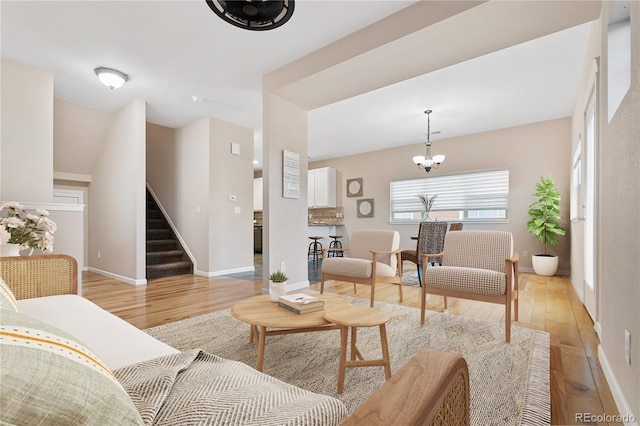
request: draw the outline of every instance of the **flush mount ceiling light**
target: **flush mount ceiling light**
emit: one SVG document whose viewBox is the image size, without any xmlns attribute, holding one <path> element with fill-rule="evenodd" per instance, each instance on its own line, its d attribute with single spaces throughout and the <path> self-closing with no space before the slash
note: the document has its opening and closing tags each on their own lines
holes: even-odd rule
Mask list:
<svg viewBox="0 0 640 426">
<path fill-rule="evenodd" d="M 113 69 L 105 67 L 98 67 L 94 70 L 100 81 L 106 86 L 113 90 L 122 87 L 126 81 L 130 78 L 125 74 L 120 71 Z"/>
<path fill-rule="evenodd" d="M 235 26 L 248 30 L 259 31 L 274 29 L 282 25 L 288 21 L 294 12 L 294 0 L 205 0 L 208 5 L 216 15 Z"/>
<path fill-rule="evenodd" d="M 432 157 L 431 153 L 430 130 L 430 115 L 432 112 L 432 110 L 426 110 L 424 114 L 427 114 L 428 120 L 427 132 L 426 151 L 426 156 L 414 156 L 413 161 L 417 166 L 423 168 L 428 174 L 432 169 L 437 169 L 441 163 L 445 160 L 445 155 L 435 155 Z"/>
</svg>

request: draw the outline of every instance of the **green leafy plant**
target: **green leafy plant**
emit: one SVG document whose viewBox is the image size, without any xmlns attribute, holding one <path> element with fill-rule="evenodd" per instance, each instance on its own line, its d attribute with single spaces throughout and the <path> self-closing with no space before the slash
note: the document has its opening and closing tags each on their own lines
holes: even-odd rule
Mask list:
<svg viewBox="0 0 640 426">
<path fill-rule="evenodd" d="M 533 234 L 537 239 L 543 243 L 545 249 L 544 254 L 547 255 L 547 247 L 556 246 L 559 242 L 559 236 L 565 235 L 565 231 L 559 223 L 560 216 L 560 195 L 553 180 L 550 175 L 548 178 L 541 177 L 535 188 L 536 190 L 534 194 L 538 199 L 529 206 L 528 212 L 530 219 L 527 223 L 527 232 Z"/>
<path fill-rule="evenodd" d="M 289 278 L 284 273 L 279 270 L 276 272 L 274 272 L 269 275 L 269 280 L 276 283 L 286 282 Z"/>
</svg>

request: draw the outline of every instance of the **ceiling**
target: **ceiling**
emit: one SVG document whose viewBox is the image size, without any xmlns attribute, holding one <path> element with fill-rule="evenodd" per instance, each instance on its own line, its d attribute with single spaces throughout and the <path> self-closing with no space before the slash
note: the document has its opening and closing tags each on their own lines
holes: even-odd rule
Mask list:
<svg viewBox="0 0 640 426">
<path fill-rule="evenodd" d="M 282 27 L 269 31 L 247 31 L 230 25 L 213 14 L 204 0 L 160 1 L 0 1 L 2 57 L 50 71 L 54 73 L 54 95 L 58 98 L 113 112 L 137 97 L 146 101 L 148 121 L 170 127 L 180 127 L 202 116 L 211 116 L 256 130 L 256 158 L 261 166 L 262 76 L 410 5 L 414 1 L 318 0 L 297 0 L 293 18 Z M 309 111 L 309 156 L 311 161 L 418 143 L 425 141 L 426 125 L 425 109 L 432 109 L 431 129 L 442 133 L 431 136 L 433 141 L 461 135 L 570 116 L 576 96 L 579 72 L 583 64 L 590 24 L 578 26 L 479 57 L 358 96 Z M 122 89 L 110 90 L 99 83 L 93 71 L 98 66 L 112 67 L 127 73 L 131 79 Z"/>
</svg>

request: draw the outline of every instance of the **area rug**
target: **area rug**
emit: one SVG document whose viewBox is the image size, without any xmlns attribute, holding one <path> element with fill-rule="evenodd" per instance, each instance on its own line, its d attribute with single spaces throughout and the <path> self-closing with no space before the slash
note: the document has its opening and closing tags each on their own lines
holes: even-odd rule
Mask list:
<svg viewBox="0 0 640 426">
<path fill-rule="evenodd" d="M 402 280 L 403 285 L 414 286 L 420 286 L 420 284 L 418 278 L 418 274 L 416 269 L 415 269 L 407 271 L 406 269 L 403 273 Z"/>
<path fill-rule="evenodd" d="M 376 302 L 376 307 L 388 313 L 391 317 L 387 327 L 392 373 L 398 370 L 419 350 L 426 347 L 459 353 L 466 359 L 470 371 L 471 423 L 475 425 L 533 425 L 550 423 L 549 353 L 549 334 L 512 325 L 511 344 L 504 343 L 504 323 L 476 321 L 468 318 L 427 311 L 425 326 L 420 326 L 420 310 L 413 308 Z M 344 394 L 337 394 L 337 380 L 339 349 L 339 330 L 318 332 L 268 336 L 265 350 L 264 372 L 277 378 L 313 392 L 330 395 L 344 401 L 350 414 L 385 382 L 382 367 L 347 369 Z M 228 359 L 238 360 L 254 367 L 256 363 L 256 347 L 248 342 L 249 326 L 232 317 L 229 310 L 225 310 L 144 330 L 154 337 L 180 350 L 199 348 Z M 377 327 L 358 329 L 358 345 L 367 359 L 381 357 L 379 331 Z M 369 301 L 347 297 L 352 304 L 366 305 Z"/>
</svg>

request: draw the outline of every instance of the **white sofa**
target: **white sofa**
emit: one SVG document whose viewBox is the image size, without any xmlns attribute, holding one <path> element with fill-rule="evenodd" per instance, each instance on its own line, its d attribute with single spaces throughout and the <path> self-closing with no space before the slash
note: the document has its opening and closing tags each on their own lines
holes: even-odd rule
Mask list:
<svg viewBox="0 0 640 426">
<path fill-rule="evenodd" d="M 348 418 L 344 403 L 335 398 L 312 393 L 280 381 L 239 362 L 227 360 L 196 349 L 181 353 L 76 294 L 77 267 L 73 258 L 62 255 L 0 258 L 0 281 L 0 424 L 200 424 L 295 425 L 368 424 L 469 424 L 469 382 L 466 361 L 457 355 L 427 349 L 420 352 Z"/>
</svg>

